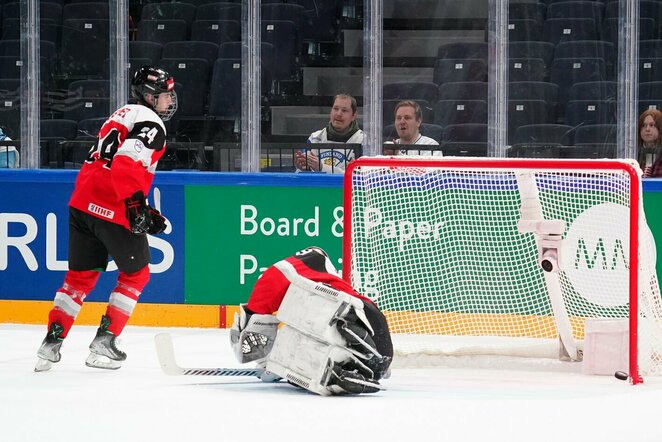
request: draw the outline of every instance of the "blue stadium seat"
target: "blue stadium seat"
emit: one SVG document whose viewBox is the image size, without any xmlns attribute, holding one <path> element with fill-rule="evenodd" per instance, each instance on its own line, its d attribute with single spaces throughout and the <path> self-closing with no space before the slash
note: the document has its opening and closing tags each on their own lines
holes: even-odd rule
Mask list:
<svg viewBox="0 0 662 442">
<path fill-rule="evenodd" d="M 548 115 L 552 121 L 556 121 L 559 92 L 559 88 L 557 84 L 546 82 L 539 82 L 526 81 L 522 82 L 510 82 L 508 86 L 508 93 L 509 99 L 516 100 L 541 100 L 547 103 Z"/>
<path fill-rule="evenodd" d="M 59 3 L 42 1 L 39 3 L 40 19 L 44 19 L 53 20 L 54 23 L 58 24 L 62 23 L 62 7 Z M 3 21 L 7 19 L 20 19 L 20 2 L 16 1 L 14 2 L 5 3 L 2 7 L 2 17 Z"/>
<path fill-rule="evenodd" d="M 555 44 L 555 45 L 563 41 L 582 40 L 597 40 L 598 36 L 597 27 L 595 21 L 591 19 L 579 18 L 559 18 L 557 19 L 547 19 L 544 24 L 543 33 L 543 40 Z"/>
<path fill-rule="evenodd" d="M 63 118 L 78 121 L 91 118 L 107 117 L 110 112 L 110 107 L 109 98 L 75 98 L 67 102 L 63 111 Z"/>
<path fill-rule="evenodd" d="M 185 21 L 187 25 L 187 30 L 191 28 L 192 24 L 196 17 L 196 6 L 186 2 L 178 3 L 148 3 L 143 6 L 141 14 L 141 20 L 154 20 L 158 21 L 163 20 L 176 20 L 180 19 Z"/>
<path fill-rule="evenodd" d="M 519 41 L 538 41 L 542 39 L 542 27 L 541 22 L 533 19 L 515 19 L 509 18 L 508 25 L 508 38 L 510 42 Z"/>
<path fill-rule="evenodd" d="M 487 100 L 487 82 L 455 82 L 453 83 L 445 83 L 439 86 L 438 93 L 438 100 Z"/>
<path fill-rule="evenodd" d="M 575 144 L 600 143 L 598 144 L 606 143 L 611 144 L 616 143 L 617 127 L 615 124 L 595 124 L 591 125 L 578 126 L 575 132 L 574 143 Z"/>
<path fill-rule="evenodd" d="M 481 59 L 487 62 L 488 56 L 488 47 L 486 42 L 455 42 L 443 44 L 438 48 L 437 59 Z"/>
<path fill-rule="evenodd" d="M 444 129 L 442 137 L 442 143 L 448 143 L 453 142 L 457 143 L 466 142 L 472 142 L 479 143 L 487 141 L 487 124 L 479 124 L 471 123 L 469 124 L 459 124 L 447 125 Z"/>
<path fill-rule="evenodd" d="M 598 58 L 555 58 L 552 64 L 550 78 L 551 82 L 559 85 L 559 103 L 562 109 L 566 102 L 569 91 L 573 84 L 581 82 L 594 81 L 602 81 L 607 79 L 604 59 Z"/>
<path fill-rule="evenodd" d="M 557 58 L 602 58 L 605 62 L 606 73 L 608 78 L 613 78 L 616 59 L 616 48 L 612 43 L 598 40 L 590 41 L 567 41 L 559 43 L 556 47 L 554 57 Z"/>
<path fill-rule="evenodd" d="M 546 17 L 547 20 L 551 19 L 580 18 L 592 19 L 597 25 L 601 24 L 604 12 L 604 4 L 600 1 L 563 1 L 561 2 L 550 3 L 547 8 Z"/>
<path fill-rule="evenodd" d="M 517 59 L 526 58 L 538 58 L 544 60 L 545 66 L 550 67 L 553 59 L 555 46 L 552 43 L 540 41 L 522 41 L 518 42 L 509 42 L 509 57 Z"/>
<path fill-rule="evenodd" d="M 509 58 L 508 61 L 509 77 L 509 81 L 547 81 L 549 77 L 549 69 L 544 60 L 540 58 Z"/>
<path fill-rule="evenodd" d="M 215 3 L 207 3 L 198 6 L 196 12 L 196 20 L 230 20 L 238 22 L 241 22 L 242 9 L 242 5 L 238 3 L 224 2 L 219 2 Z"/>
<path fill-rule="evenodd" d="M 646 82 L 655 81 L 662 78 L 662 58 L 639 58 L 639 82 Z"/>
<path fill-rule="evenodd" d="M 197 20 L 192 23 L 191 40 L 197 41 L 207 41 L 215 43 L 219 45 L 226 42 L 241 41 L 241 30 L 239 22 L 230 20 Z"/>
<path fill-rule="evenodd" d="M 174 19 L 172 20 L 142 20 L 138 23 L 137 32 L 137 40 L 142 41 L 149 41 L 159 43 L 163 45 L 173 41 L 182 41 L 187 39 L 187 25 L 185 21 L 180 19 Z"/>
<path fill-rule="evenodd" d="M 662 81 L 654 81 L 650 82 L 644 82 L 639 84 L 639 100 L 645 101 L 656 100 L 662 99 Z"/>
<path fill-rule="evenodd" d="M 440 100 L 435 105 L 433 123 L 443 127 L 454 124 L 465 124 L 470 123 L 487 124 L 487 102 L 483 100 Z"/>
<path fill-rule="evenodd" d="M 178 105 L 177 117 L 188 116 L 203 116 L 204 110 L 208 95 L 210 71 L 210 66 L 207 60 L 203 58 L 162 58 L 158 65 L 165 70 L 175 78 L 176 82 L 180 84 L 184 91 L 185 97 Z"/>
<path fill-rule="evenodd" d="M 271 21 L 261 20 L 261 28 L 262 26 L 261 34 L 262 42 L 270 43 L 273 47 L 273 58 L 279 61 L 272 65 L 271 73 L 274 79 L 279 80 L 286 80 L 298 76 L 298 61 L 300 54 L 300 45 L 298 44 L 296 24 L 290 21 Z"/>
<path fill-rule="evenodd" d="M 272 72 L 274 68 L 274 48 L 272 44 L 264 42 L 262 42 L 260 47 L 261 55 L 262 83 L 262 89 L 263 93 L 269 91 L 272 81 Z M 218 59 L 237 59 L 241 60 L 242 54 L 242 42 L 227 42 L 219 45 Z"/>
<path fill-rule="evenodd" d="M 617 82 L 613 81 L 595 81 L 593 82 L 582 82 L 573 84 L 568 94 L 568 100 L 604 100 L 617 101 Z"/>
<path fill-rule="evenodd" d="M 599 124 L 616 124 L 616 101 L 612 100 L 572 100 L 568 102 L 566 109 L 566 124 L 573 126 Z"/>
<path fill-rule="evenodd" d="M 201 58 L 207 60 L 209 66 L 212 66 L 218 55 L 219 46 L 215 43 L 203 41 L 177 41 L 166 43 L 163 47 L 161 58 L 177 59 L 178 58 Z"/>
<path fill-rule="evenodd" d="M 435 83 L 427 82 L 400 82 L 396 83 L 386 84 L 383 87 L 383 99 L 393 99 L 424 100 L 430 103 L 436 103 L 438 94 L 438 87 Z"/>
<path fill-rule="evenodd" d="M 62 12 L 62 19 L 63 21 L 71 19 L 80 19 L 109 20 L 110 8 L 108 3 L 94 2 L 85 2 L 83 3 L 72 3 L 64 5 Z"/>
<path fill-rule="evenodd" d="M 603 41 L 607 41 L 611 43 L 616 47 L 618 46 L 618 34 L 620 27 L 618 18 L 604 18 L 601 31 L 601 38 Z M 655 24 L 655 20 L 652 18 L 641 17 L 639 24 L 639 40 L 646 40 L 655 39 L 657 31 Z"/>
<path fill-rule="evenodd" d="M 129 57 L 138 59 L 141 58 L 150 60 L 149 64 L 156 65 L 161 58 L 162 54 L 163 45 L 157 42 L 149 41 L 129 41 Z"/>
<path fill-rule="evenodd" d="M 63 21 L 61 50 L 60 55 L 60 72 L 72 76 L 82 76 L 86 77 L 95 76 L 101 77 L 104 69 L 103 63 L 109 58 L 109 20 L 73 19 Z"/>
<path fill-rule="evenodd" d="M 554 124 L 536 124 L 532 125 L 521 126 L 516 129 L 513 144 L 528 144 L 567 146 L 573 144 L 574 128 L 568 125 Z"/>
<path fill-rule="evenodd" d="M 546 10 L 546 5 L 540 2 L 520 3 L 508 2 L 509 12 L 509 19 L 531 19 L 537 21 L 541 26 L 545 18 Z"/>
<path fill-rule="evenodd" d="M 77 98 L 106 98 L 110 97 L 110 82 L 107 80 L 76 80 L 69 83 L 68 88 L 69 96 Z"/>
<path fill-rule="evenodd" d="M 40 138 L 50 140 L 72 140 L 76 138 L 78 124 L 75 120 L 59 119 L 42 119 L 40 122 Z"/>
<path fill-rule="evenodd" d="M 640 40 L 639 45 L 639 57 L 643 59 L 654 58 L 662 58 L 662 40 L 656 39 L 651 40 Z"/>
<path fill-rule="evenodd" d="M 105 117 L 100 117 L 98 118 L 91 118 L 82 120 L 78 122 L 77 127 L 77 133 L 76 138 L 96 138 L 100 129 L 107 118 Z"/>
<path fill-rule="evenodd" d="M 241 59 L 218 58 L 214 64 L 210 92 L 210 101 L 208 114 L 212 116 L 218 116 L 234 118 L 238 118 L 241 114 Z"/>
<path fill-rule="evenodd" d="M 508 135 L 509 143 L 512 144 L 515 137 L 516 129 L 521 126 L 540 124 L 549 124 L 553 122 L 549 115 L 547 102 L 543 100 L 529 100 L 509 99 L 508 104 Z"/>
<path fill-rule="evenodd" d="M 482 59 L 440 59 L 435 62 L 433 70 L 433 82 L 439 85 L 447 82 L 486 81 L 487 77 L 487 63 Z"/>
</svg>

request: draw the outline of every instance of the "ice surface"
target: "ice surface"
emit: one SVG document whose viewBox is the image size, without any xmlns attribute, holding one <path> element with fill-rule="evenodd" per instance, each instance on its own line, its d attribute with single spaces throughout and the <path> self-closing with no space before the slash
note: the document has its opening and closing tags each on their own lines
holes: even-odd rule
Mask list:
<svg viewBox="0 0 662 442">
<path fill-rule="evenodd" d="M 237 367 L 228 342 L 228 330 L 202 329 L 127 327 L 118 346 L 129 354 L 121 370 L 109 371 L 87 368 L 84 364 L 96 327 L 75 326 L 62 347 L 62 361 L 49 372 L 33 373 L 36 351 L 47 329 L 43 326 L 0 324 L 0 441 L 67 441 L 179 441 L 362 441 L 528 441 L 662 441 L 662 426 L 659 421 L 662 402 L 662 379 L 648 378 L 645 384 L 634 387 L 611 376 L 603 377 L 537 369 L 438 368 L 432 369 L 396 368 L 384 383 L 388 390 L 377 394 L 354 397 L 318 397 L 284 383 L 265 384 L 256 379 L 183 376 L 171 377 L 160 372 L 152 338 L 159 332 L 171 332 L 179 364 L 186 367 Z"/>
</svg>

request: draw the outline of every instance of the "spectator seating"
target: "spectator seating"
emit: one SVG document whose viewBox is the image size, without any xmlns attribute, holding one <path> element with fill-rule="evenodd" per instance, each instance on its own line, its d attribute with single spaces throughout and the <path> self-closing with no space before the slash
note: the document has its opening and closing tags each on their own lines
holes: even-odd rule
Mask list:
<svg viewBox="0 0 662 442">
<path fill-rule="evenodd" d="M 186 99 L 182 99 L 179 105 L 177 116 L 203 116 L 209 90 L 210 64 L 205 58 L 162 58 L 159 63 L 160 66 L 173 76 L 183 89 Z M 167 44 L 164 48 L 164 55 L 166 52 Z"/>
<path fill-rule="evenodd" d="M 536 82 L 526 81 L 524 82 L 510 82 L 508 86 L 509 95 L 509 99 L 514 100 L 542 100 L 547 104 L 548 114 L 552 121 L 556 121 L 557 116 L 557 112 L 559 92 L 559 85 L 547 82 Z"/>
<path fill-rule="evenodd" d="M 619 19 L 617 18 L 605 18 L 603 21 L 601 33 L 602 40 L 612 43 L 617 49 L 618 45 Z M 639 37 L 640 41 L 654 39 L 656 36 L 655 20 L 652 18 L 647 18 L 641 17 L 639 24 Z"/>
<path fill-rule="evenodd" d="M 109 57 L 109 20 L 75 19 L 68 19 L 63 21 L 62 38 L 60 56 L 60 72 L 70 76 L 90 77 L 94 76 L 101 77 L 103 72 L 103 64 Z"/>
<path fill-rule="evenodd" d="M 616 62 L 616 48 L 612 43 L 598 40 L 584 41 L 569 41 L 561 42 L 556 46 L 554 55 L 555 59 L 564 58 L 599 58 L 604 59 L 607 78 L 613 78 L 615 62 Z"/>
<path fill-rule="evenodd" d="M 434 103 L 437 101 L 438 91 L 438 87 L 436 84 L 429 82 L 400 82 L 383 85 L 383 99 L 401 99 L 424 100 L 430 103 Z"/>
<path fill-rule="evenodd" d="M 77 127 L 77 133 L 76 138 L 80 139 L 87 138 L 96 138 L 99 131 L 103 124 L 107 118 L 105 117 L 100 117 L 96 118 L 91 118 L 82 120 L 78 122 Z"/>
<path fill-rule="evenodd" d="M 164 45 L 162 51 L 162 58 L 178 59 L 191 58 L 201 58 L 206 60 L 209 66 L 213 65 L 218 55 L 219 46 L 215 43 L 203 41 L 176 41 L 174 42 L 170 42 Z"/>
<path fill-rule="evenodd" d="M 607 79 L 604 59 L 598 58 L 555 58 L 552 64 L 550 78 L 551 82 L 559 85 L 559 100 L 561 116 L 565 105 L 569 91 L 572 85 L 579 82 L 596 81 L 602 81 Z"/>
<path fill-rule="evenodd" d="M 529 19 L 537 21 L 542 26 L 546 12 L 546 5 L 541 2 L 519 3 L 513 2 L 509 2 L 508 6 L 509 8 L 509 19 Z"/>
<path fill-rule="evenodd" d="M 68 89 L 70 97 L 81 98 L 110 98 L 110 82 L 107 80 L 78 80 L 69 83 Z"/>
<path fill-rule="evenodd" d="M 538 41 L 542 39 L 542 28 L 541 23 L 533 19 L 514 19 L 510 18 L 508 24 L 508 37 L 510 42 L 519 41 Z"/>
<path fill-rule="evenodd" d="M 40 1 L 39 6 L 40 18 L 51 20 L 55 23 L 58 24 L 62 23 L 62 6 L 59 4 L 54 2 Z M 7 19 L 20 19 L 20 2 L 18 1 L 2 4 L 2 17 L 3 21 Z"/>
<path fill-rule="evenodd" d="M 639 57 L 642 59 L 658 58 L 662 58 L 662 40 L 652 39 L 654 40 L 640 40 L 639 45 Z"/>
<path fill-rule="evenodd" d="M 575 144 L 598 143 L 616 143 L 617 127 L 615 124 L 594 124 L 590 125 L 578 126 L 575 132 L 574 142 Z"/>
<path fill-rule="evenodd" d="M 230 20 L 197 20 L 192 23 L 191 40 L 198 41 L 206 41 L 218 44 L 219 45 L 226 42 L 241 41 L 241 30 L 239 22 Z"/>
<path fill-rule="evenodd" d="M 164 19 L 162 20 L 142 20 L 138 23 L 137 36 L 137 40 L 156 42 L 163 45 L 170 42 L 177 41 L 182 41 L 187 39 L 187 24 L 185 20 L 179 19 L 168 20 Z"/>
<path fill-rule="evenodd" d="M 439 86 L 438 93 L 438 100 L 487 100 L 487 82 L 453 82 L 451 83 L 445 83 Z"/>
<path fill-rule="evenodd" d="M 96 2 L 82 2 L 80 3 L 70 3 L 65 5 L 62 9 L 62 19 L 63 21 L 71 19 L 82 19 L 109 20 L 110 10 L 108 3 Z"/>
<path fill-rule="evenodd" d="M 470 124 L 454 124 L 444 127 L 442 138 L 442 143 L 459 142 L 472 142 L 476 143 L 487 142 L 487 124 L 468 123 Z"/>
<path fill-rule="evenodd" d="M 579 18 L 555 18 L 545 20 L 543 31 L 543 40 L 554 44 L 555 45 L 563 41 L 582 40 L 594 40 L 598 39 L 598 33 L 596 24 L 593 19 Z"/>
<path fill-rule="evenodd" d="M 241 59 L 237 58 L 218 58 L 214 64 L 211 84 L 210 99 L 208 114 L 214 116 L 237 118 L 241 115 Z"/>
<path fill-rule="evenodd" d="M 129 41 L 129 58 L 142 59 L 146 59 L 150 60 L 149 64 L 157 64 L 161 58 L 162 54 L 163 45 L 157 42 L 149 41 Z"/>
<path fill-rule="evenodd" d="M 515 137 L 515 132 L 518 127 L 522 126 L 538 124 L 549 124 L 553 122 L 549 115 L 547 103 L 543 100 L 529 100 L 509 99 L 508 104 L 508 136 L 509 142 L 511 145 Z"/>
<path fill-rule="evenodd" d="M 296 24 L 290 21 L 261 21 L 262 30 L 261 33 L 262 42 L 272 43 L 274 60 L 279 60 L 271 66 L 271 73 L 274 79 L 279 80 L 285 80 L 296 76 L 299 53 L 298 54 L 299 47 L 297 43 L 296 32 Z"/>
<path fill-rule="evenodd" d="M 568 146 L 573 144 L 574 128 L 568 125 L 554 124 L 536 124 L 520 126 L 516 129 L 513 141 L 514 145 L 520 144 L 533 145 L 545 145 Z"/>
<path fill-rule="evenodd" d="M 586 19 L 592 19 L 597 25 L 601 24 L 605 7 L 601 1 L 562 1 L 560 2 L 552 2 L 548 4 L 546 14 L 546 19 L 575 19 L 579 18 Z"/>
<path fill-rule="evenodd" d="M 198 6 L 196 10 L 196 20 L 229 20 L 239 22 L 241 21 L 241 4 L 229 2 L 219 2 L 215 3 L 207 3 Z"/>
<path fill-rule="evenodd" d="M 616 120 L 616 101 L 610 100 L 572 100 L 568 102 L 566 109 L 566 124 L 573 126 L 578 126 L 588 124 L 615 124 Z"/>
<path fill-rule="evenodd" d="M 617 81 L 596 81 L 594 82 L 582 82 L 573 84 L 568 94 L 568 100 L 604 100 L 617 101 Z"/>
<path fill-rule="evenodd" d="M 486 42 L 454 42 L 441 45 L 438 50 L 437 57 L 439 59 L 481 59 L 487 62 L 488 56 L 488 47 Z"/>
<path fill-rule="evenodd" d="M 542 59 L 547 67 L 551 66 L 551 63 L 553 59 L 555 46 L 551 43 L 542 41 L 523 41 L 519 42 L 509 42 L 509 57 L 513 59 L 532 58 L 537 58 Z"/>
<path fill-rule="evenodd" d="M 487 81 L 487 63 L 482 59 L 449 59 L 440 59 L 435 62 L 433 73 L 433 82 L 439 85 L 446 82 Z"/>
<path fill-rule="evenodd" d="M 65 106 L 63 112 L 63 118 L 78 121 L 91 118 L 107 117 L 110 112 L 109 98 L 105 97 L 87 98 L 89 97 L 75 97 L 65 103 Z"/>
<path fill-rule="evenodd" d="M 483 100 L 440 100 L 435 104 L 433 124 L 434 123 L 443 127 L 455 124 L 463 124 L 472 123 L 487 124 L 487 102 Z"/>
<path fill-rule="evenodd" d="M 549 77 L 548 67 L 543 59 L 537 58 L 509 58 L 508 61 L 509 77 L 509 81 L 546 81 Z"/>
<path fill-rule="evenodd" d="M 161 21 L 162 20 L 184 20 L 187 26 L 187 30 L 190 30 L 196 17 L 196 6 L 186 2 L 180 3 L 148 3 L 143 6 L 141 16 L 141 20 Z"/>
<path fill-rule="evenodd" d="M 646 82 L 655 81 L 662 78 L 662 58 L 639 58 L 639 82 Z"/>
</svg>

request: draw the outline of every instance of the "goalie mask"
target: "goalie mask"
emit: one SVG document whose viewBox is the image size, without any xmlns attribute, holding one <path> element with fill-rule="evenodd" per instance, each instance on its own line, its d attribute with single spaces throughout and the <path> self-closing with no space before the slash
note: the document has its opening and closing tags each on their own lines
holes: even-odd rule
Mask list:
<svg viewBox="0 0 662 442">
<path fill-rule="evenodd" d="M 175 85 L 174 78 L 164 70 L 155 67 L 147 66 L 143 66 L 136 71 L 131 82 L 131 94 L 139 103 L 151 108 L 156 112 L 163 121 L 167 121 L 171 119 L 178 107 L 177 95 L 175 91 Z M 167 98 L 169 96 L 170 102 L 167 106 L 158 102 Z M 148 96 L 153 97 L 151 105 L 148 100 Z"/>
</svg>

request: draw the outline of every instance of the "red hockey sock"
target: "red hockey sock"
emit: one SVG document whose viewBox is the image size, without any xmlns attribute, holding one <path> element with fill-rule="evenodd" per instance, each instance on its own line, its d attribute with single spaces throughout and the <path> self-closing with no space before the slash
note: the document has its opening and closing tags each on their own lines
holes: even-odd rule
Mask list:
<svg viewBox="0 0 662 442">
<path fill-rule="evenodd" d="M 52 323 L 56 322 L 63 327 L 63 332 L 60 337 L 65 338 L 72 326 L 81 308 L 85 298 L 89 292 L 93 289 L 98 279 L 99 275 L 99 271 L 74 271 L 70 270 L 66 273 L 63 285 L 56 293 L 53 307 L 49 313 L 48 328 L 50 329 Z"/>
<path fill-rule="evenodd" d="M 138 301 L 140 294 L 149 280 L 149 267 L 146 266 L 137 272 L 129 274 L 120 272 L 117 285 L 111 294 L 106 312 L 106 316 L 111 320 L 108 329 L 114 336 L 119 336 L 129 319 Z"/>
</svg>

